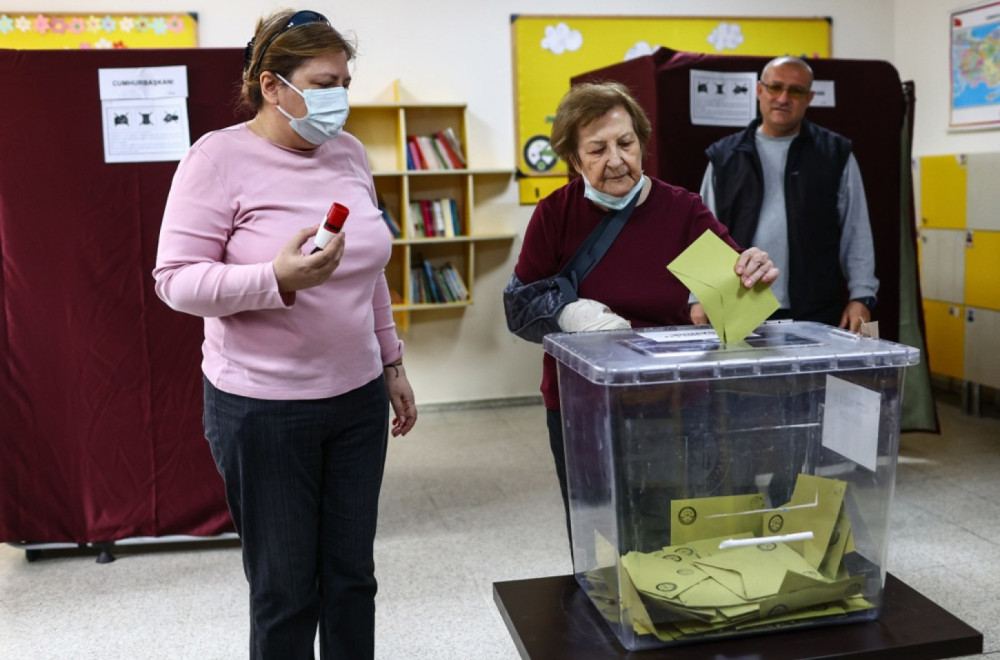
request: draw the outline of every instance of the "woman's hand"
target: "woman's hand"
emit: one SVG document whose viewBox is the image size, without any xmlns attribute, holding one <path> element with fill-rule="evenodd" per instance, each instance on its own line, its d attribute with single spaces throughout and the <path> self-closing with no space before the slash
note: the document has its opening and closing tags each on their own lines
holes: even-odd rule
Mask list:
<svg viewBox="0 0 1000 660">
<path fill-rule="evenodd" d="M 339 264 L 344 250 L 345 237 L 343 233 L 337 233 L 321 251 L 309 255 L 303 254 L 302 247 L 310 237 L 316 235 L 316 226 L 302 229 L 285 245 L 272 262 L 279 289 L 284 294 L 317 286 L 327 281 Z"/>
<path fill-rule="evenodd" d="M 609 307 L 595 300 L 582 298 L 564 306 L 557 316 L 556 322 L 564 332 L 576 332 L 600 330 L 627 329 L 631 327 L 630 322 L 613 312 Z"/>
<path fill-rule="evenodd" d="M 384 373 L 387 389 L 395 416 L 392 420 L 391 435 L 394 437 L 407 434 L 415 425 L 417 418 L 417 410 L 412 390 L 407 378 L 403 365 L 399 363 L 385 366 Z"/>
<path fill-rule="evenodd" d="M 769 286 L 776 280 L 780 273 L 769 257 L 767 253 L 755 247 L 751 247 L 740 254 L 734 269 L 735 273 L 740 276 L 742 285 L 749 290 L 759 281 Z"/>
</svg>

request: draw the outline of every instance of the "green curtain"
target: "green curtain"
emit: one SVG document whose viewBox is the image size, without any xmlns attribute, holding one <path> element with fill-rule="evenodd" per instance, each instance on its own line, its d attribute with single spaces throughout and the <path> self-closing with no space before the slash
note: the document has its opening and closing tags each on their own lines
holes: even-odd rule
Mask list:
<svg viewBox="0 0 1000 660">
<path fill-rule="evenodd" d="M 913 199 L 912 158 L 912 131 L 915 96 L 913 81 L 903 82 L 903 91 L 906 107 L 902 131 L 900 167 L 900 266 L 899 283 L 900 289 L 899 342 L 920 349 L 921 356 L 920 363 L 908 368 L 904 380 L 901 427 L 902 431 L 921 431 L 939 433 L 940 429 L 932 389 L 926 347 L 916 251 L 916 229 Z"/>
</svg>

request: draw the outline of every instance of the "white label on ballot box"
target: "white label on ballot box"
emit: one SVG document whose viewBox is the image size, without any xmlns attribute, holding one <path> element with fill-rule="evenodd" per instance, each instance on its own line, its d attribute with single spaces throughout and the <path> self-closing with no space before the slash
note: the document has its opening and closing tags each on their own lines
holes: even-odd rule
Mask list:
<svg viewBox="0 0 1000 660">
<path fill-rule="evenodd" d="M 718 334 L 712 329 L 703 330 L 698 329 L 694 330 L 678 330 L 645 332 L 641 333 L 641 337 L 660 343 L 682 342 L 693 341 L 711 341 L 717 344 L 719 343 Z M 758 335 L 751 333 L 748 337 L 757 337 Z"/>
<path fill-rule="evenodd" d="M 880 393 L 827 374 L 822 433 L 822 445 L 872 471 L 876 471 L 877 450 L 881 400 Z"/>
</svg>

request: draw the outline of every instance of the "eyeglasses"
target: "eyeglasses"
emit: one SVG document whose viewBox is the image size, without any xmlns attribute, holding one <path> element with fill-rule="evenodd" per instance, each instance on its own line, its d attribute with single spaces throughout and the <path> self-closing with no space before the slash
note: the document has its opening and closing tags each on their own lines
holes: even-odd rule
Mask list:
<svg viewBox="0 0 1000 660">
<path fill-rule="evenodd" d="M 787 91 L 789 98 L 796 100 L 800 100 L 806 97 L 810 92 L 810 90 L 797 85 L 787 86 L 782 83 L 770 83 L 760 80 L 759 82 L 771 97 L 779 97 L 783 92 Z"/>
<path fill-rule="evenodd" d="M 256 76 L 263 59 L 263 57 L 270 45 L 280 36 L 292 28 L 318 22 L 331 26 L 329 20 L 323 15 L 317 12 L 309 10 L 305 10 L 297 12 L 291 16 L 288 22 L 271 36 L 261 49 L 255 65 L 250 72 L 251 79 Z M 252 55 L 255 40 L 251 39 L 247 46 L 245 53 L 245 68 L 249 69 L 250 59 Z"/>
</svg>

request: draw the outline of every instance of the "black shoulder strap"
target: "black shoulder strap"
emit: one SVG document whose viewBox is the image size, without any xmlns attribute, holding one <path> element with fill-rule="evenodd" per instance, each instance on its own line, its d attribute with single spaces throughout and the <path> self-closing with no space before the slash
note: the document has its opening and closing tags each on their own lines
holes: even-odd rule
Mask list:
<svg viewBox="0 0 1000 660">
<path fill-rule="evenodd" d="M 574 288 L 578 288 L 579 284 L 592 270 L 604 255 L 618 236 L 626 221 L 631 214 L 641 194 L 641 189 L 623 209 L 616 211 L 610 211 L 594 229 L 563 269 L 561 275 L 566 278 L 573 284 Z"/>
</svg>

